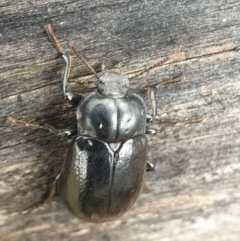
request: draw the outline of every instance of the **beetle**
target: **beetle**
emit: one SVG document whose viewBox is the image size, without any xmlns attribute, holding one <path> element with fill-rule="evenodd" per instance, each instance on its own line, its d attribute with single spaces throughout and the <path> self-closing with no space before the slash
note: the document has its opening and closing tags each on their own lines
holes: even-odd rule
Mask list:
<svg viewBox="0 0 240 241">
<path fill-rule="evenodd" d="M 142 188 L 146 171 L 151 171 L 155 168 L 151 162 L 147 161 L 147 139 L 145 134 L 156 134 L 155 130 L 147 128 L 146 123 L 150 122 L 155 118 L 157 109 L 155 93 L 155 88 L 150 89 L 152 107 L 154 111 L 152 115 L 148 114 L 145 102 L 138 94 L 129 92 L 129 82 L 130 78 L 121 73 L 113 72 L 105 72 L 99 77 L 94 69 L 90 66 L 85 58 L 77 52 L 73 45 L 70 46 L 75 53 L 91 70 L 98 80 L 96 92 L 90 93 L 83 97 L 80 94 L 66 91 L 66 85 L 71 66 L 71 59 L 70 55 L 65 53 L 62 47 L 53 32 L 51 25 L 47 23 L 44 27 L 48 35 L 59 53 L 60 53 L 65 65 L 63 76 L 63 92 L 65 99 L 73 103 L 77 104 L 77 133 L 70 146 L 67 153 L 66 158 L 61 170 L 54 183 L 58 182 L 59 191 L 62 201 L 70 211 L 72 213 L 79 218 L 91 222 L 103 222 L 112 220 L 122 215 L 134 204 L 138 197 Z M 159 63 L 140 72 L 137 76 L 158 65 Z"/>
</svg>

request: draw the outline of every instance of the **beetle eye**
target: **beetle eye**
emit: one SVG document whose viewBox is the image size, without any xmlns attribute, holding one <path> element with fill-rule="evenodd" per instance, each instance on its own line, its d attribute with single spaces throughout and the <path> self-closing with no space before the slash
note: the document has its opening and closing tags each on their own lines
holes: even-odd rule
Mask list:
<svg viewBox="0 0 240 241">
<path fill-rule="evenodd" d="M 100 78 L 99 80 L 99 84 L 104 84 L 104 83 Z"/>
</svg>

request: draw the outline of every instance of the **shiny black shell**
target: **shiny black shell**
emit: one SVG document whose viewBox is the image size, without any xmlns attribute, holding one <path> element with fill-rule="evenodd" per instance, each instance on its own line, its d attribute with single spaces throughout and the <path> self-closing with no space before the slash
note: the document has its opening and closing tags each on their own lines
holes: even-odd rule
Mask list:
<svg viewBox="0 0 240 241">
<path fill-rule="evenodd" d="M 67 158 L 62 170 L 60 178 L 60 187 L 62 200 L 71 212 L 78 217 L 84 220 L 92 222 L 100 222 L 109 221 L 125 213 L 135 202 L 140 192 L 145 175 L 147 155 L 147 140 L 145 135 L 139 135 L 124 142 L 114 151 L 110 148 L 108 144 L 95 138 L 84 136 L 78 136 L 72 143 L 68 151 Z"/>
<path fill-rule="evenodd" d="M 73 141 L 69 149 L 60 175 L 59 186 L 62 200 L 71 212 L 78 217 L 84 220 L 92 222 L 100 222 L 109 221 L 124 214 L 135 202 L 141 190 L 145 175 L 147 160 L 147 140 L 145 136 L 146 122 L 146 108 L 145 103 L 140 96 L 133 94 L 118 98 L 104 96 L 98 93 L 91 93 L 82 100 L 79 104 L 77 110 L 78 135 Z"/>
<path fill-rule="evenodd" d="M 144 100 L 140 96 L 136 94 L 132 94 L 128 96 L 121 98 L 112 98 L 108 97 L 95 93 L 91 93 L 80 103 L 77 109 L 77 116 L 78 130 L 79 134 L 91 136 L 107 142 L 109 143 L 114 142 L 121 142 L 131 138 L 135 136 L 145 134 L 146 118 L 146 108 Z"/>
</svg>

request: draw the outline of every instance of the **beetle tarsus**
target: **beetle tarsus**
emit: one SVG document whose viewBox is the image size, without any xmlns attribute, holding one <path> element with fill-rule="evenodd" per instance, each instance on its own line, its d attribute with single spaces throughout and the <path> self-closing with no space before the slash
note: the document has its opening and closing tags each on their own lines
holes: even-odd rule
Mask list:
<svg viewBox="0 0 240 241">
<path fill-rule="evenodd" d="M 149 161 L 147 161 L 147 166 L 146 171 L 149 172 L 150 172 L 154 171 L 155 167 L 155 165 Z"/>
<path fill-rule="evenodd" d="M 146 129 L 146 130 L 145 134 L 149 134 L 154 135 L 158 132 L 154 129 L 148 128 L 146 128 Z"/>
<path fill-rule="evenodd" d="M 58 53 L 63 54 L 64 51 L 63 48 L 56 37 L 55 36 L 53 32 L 51 24 L 48 24 L 44 26 L 45 30 L 47 33 L 49 37 L 54 45 L 58 52 Z"/>
<path fill-rule="evenodd" d="M 30 213 L 34 210 L 43 205 L 44 205 L 45 201 L 40 201 L 30 206 L 26 209 L 22 211 L 19 212 L 20 215 L 24 216 Z"/>
<path fill-rule="evenodd" d="M 74 136 L 78 134 L 78 130 L 76 129 L 72 130 L 66 130 L 62 132 L 61 133 L 63 137 L 69 137 Z"/>
<path fill-rule="evenodd" d="M 149 123 L 151 123 L 153 120 L 154 119 L 152 115 L 151 114 L 147 114 L 146 122 Z"/>
<path fill-rule="evenodd" d="M 77 93 L 73 92 L 65 92 L 65 99 L 72 103 L 74 106 L 77 106 L 82 99 L 83 99 L 83 96 Z"/>
</svg>

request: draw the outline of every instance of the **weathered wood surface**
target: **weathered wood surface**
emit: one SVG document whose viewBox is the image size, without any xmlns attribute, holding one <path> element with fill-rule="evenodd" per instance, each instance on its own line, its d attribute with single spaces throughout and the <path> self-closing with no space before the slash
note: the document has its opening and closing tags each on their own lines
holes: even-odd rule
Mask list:
<svg viewBox="0 0 240 241">
<path fill-rule="evenodd" d="M 239 240 L 240 234 L 240 148 L 239 128 L 240 112 L 240 67 L 239 47 L 240 43 L 240 4 L 238 0 L 218 1 L 159 1 L 149 0 L 141 1 L 125 0 L 121 1 L 105 0 L 84 1 L 54 0 L 33 1 L 27 0 L 0 0 L 0 113 L 1 117 L 0 136 L 0 240 L 105 240 L 153 241 L 164 240 Z M 69 141 L 42 130 L 34 130 L 5 123 L 6 116 L 51 124 L 59 129 L 73 127 L 75 123 L 75 109 L 63 100 L 60 81 L 63 64 L 43 28 L 46 23 L 52 23 L 55 32 L 66 50 L 70 41 L 87 56 L 91 64 L 97 66 L 101 61 L 105 61 L 108 69 L 120 62 L 125 73 L 136 72 L 162 58 L 169 56 L 171 61 L 135 80 L 130 84 L 147 98 L 144 89 L 147 85 L 160 84 L 157 92 L 158 106 L 158 115 L 153 125 L 158 131 L 157 136 L 149 136 L 149 157 L 156 165 L 156 171 L 147 175 L 146 182 L 152 192 L 142 194 L 138 201 L 128 213 L 118 220 L 102 224 L 90 224 L 74 218 L 65 208 L 58 198 L 51 204 L 46 204 L 26 216 L 20 216 L 18 212 L 35 202 L 43 199 L 63 161 Z M 68 88 L 77 90 L 82 93 L 93 92 L 96 81 L 84 65 L 74 58 Z"/>
</svg>

